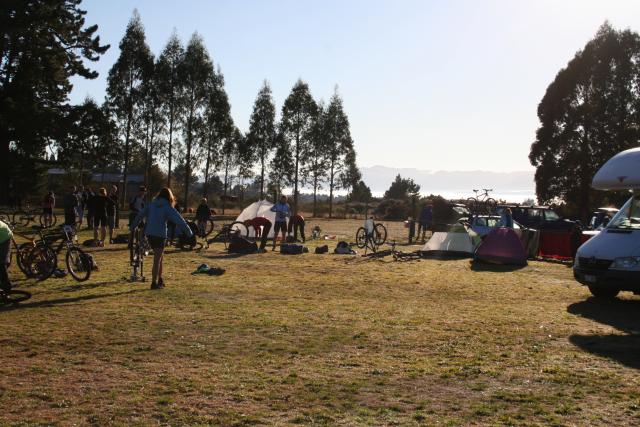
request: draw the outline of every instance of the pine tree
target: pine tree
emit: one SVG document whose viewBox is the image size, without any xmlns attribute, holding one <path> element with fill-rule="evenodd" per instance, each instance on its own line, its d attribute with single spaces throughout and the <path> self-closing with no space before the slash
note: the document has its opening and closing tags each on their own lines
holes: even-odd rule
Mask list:
<svg viewBox="0 0 640 427">
<path fill-rule="evenodd" d="M 321 100 L 318 106 L 318 109 L 314 117 L 310 135 L 309 143 L 306 147 L 304 155 L 307 160 L 303 173 L 313 190 L 313 216 L 317 216 L 317 193 L 321 188 L 328 175 L 327 171 L 328 163 L 328 155 L 330 150 L 327 137 L 325 124 L 326 116 L 326 108 Z"/>
<path fill-rule="evenodd" d="M 209 198 L 211 175 L 218 163 L 218 159 L 221 141 L 231 137 L 234 130 L 234 125 L 230 113 L 230 107 L 227 94 L 224 88 L 224 78 L 220 70 L 212 75 L 208 87 L 208 92 L 206 102 L 205 121 L 202 131 L 201 137 L 205 154 L 203 196 Z"/>
<path fill-rule="evenodd" d="M 198 163 L 198 159 L 195 155 L 199 141 L 197 137 L 203 125 L 206 105 L 208 96 L 208 85 L 214 73 L 213 64 L 205 47 L 200 35 L 194 33 L 187 46 L 179 75 L 184 82 L 185 96 L 185 107 L 182 112 L 182 118 L 185 148 L 183 160 L 185 167 L 184 190 L 184 207 L 188 207 L 188 200 L 191 176 Z"/>
<path fill-rule="evenodd" d="M 332 218 L 333 199 L 334 191 L 341 187 L 340 175 L 347 164 L 346 159 L 349 154 L 353 155 L 352 163 L 355 165 L 355 152 L 353 146 L 353 141 L 350 134 L 350 128 L 348 119 L 343 109 L 342 100 L 336 91 L 331 99 L 325 115 L 324 125 L 328 146 L 327 162 L 328 166 L 329 194 L 329 217 Z"/>
<path fill-rule="evenodd" d="M 140 124 L 139 115 L 142 102 L 142 88 L 145 74 L 149 69 L 153 60 L 150 50 L 147 44 L 144 29 L 138 13 L 135 9 L 133 15 L 127 26 L 124 36 L 119 45 L 120 51 L 120 56 L 109 72 L 107 91 L 108 102 L 117 121 L 120 133 L 124 135 L 123 183 L 122 204 L 127 198 L 127 184 L 130 160 L 132 152 L 132 143 L 137 142 L 132 140 L 132 134 L 140 132 L 138 127 Z"/>
<path fill-rule="evenodd" d="M 271 189 L 274 193 L 274 202 L 278 200 L 278 195 L 282 194 L 284 188 L 292 184 L 293 182 L 294 164 L 289 145 L 284 137 L 284 132 L 279 128 L 274 139 L 275 152 L 270 162 L 269 169 L 269 180 L 271 183 Z"/>
<path fill-rule="evenodd" d="M 173 156 L 174 146 L 174 134 L 184 107 L 184 89 L 183 82 L 179 74 L 182 62 L 184 61 L 184 49 L 175 31 L 174 31 L 160 55 L 157 64 L 157 75 L 159 94 L 161 105 L 160 113 L 163 117 L 168 127 L 168 139 L 166 147 L 166 158 L 168 162 L 167 183 L 167 187 L 171 186 Z"/>
<path fill-rule="evenodd" d="M 302 156 L 307 149 L 311 136 L 311 131 L 317 110 L 317 106 L 309 91 L 308 85 L 299 79 L 293 87 L 282 108 L 281 127 L 282 136 L 288 147 L 293 163 L 293 170 L 292 183 L 294 187 L 294 212 L 297 212 L 298 206 L 299 187 L 303 182 L 302 168 L 305 164 L 305 158 Z"/>
<path fill-rule="evenodd" d="M 32 0 L 28 1 L 6 1 L 0 3 L 0 202 L 7 201 L 13 192 L 33 191 L 36 186 L 38 162 L 44 159 L 45 148 L 51 140 L 59 141 L 59 126 L 68 112 L 67 97 L 71 90 L 70 77 L 78 76 L 88 79 L 95 79 L 99 75 L 86 65 L 97 60 L 110 46 L 101 44 L 96 25 L 85 26 L 85 11 L 80 8 L 81 0 Z"/>
<path fill-rule="evenodd" d="M 220 163 L 224 174 L 223 183 L 222 214 L 224 214 L 226 205 L 226 199 L 230 185 L 230 180 L 233 169 L 237 166 L 239 157 L 238 150 L 238 146 L 242 144 L 243 135 L 240 130 L 234 127 L 233 131 L 229 137 L 225 138 L 222 144 L 220 152 Z"/>
<path fill-rule="evenodd" d="M 265 80 L 262 87 L 259 92 L 255 101 L 252 114 L 250 120 L 250 125 L 249 132 L 247 136 L 251 149 L 250 151 L 255 152 L 255 156 L 260 164 L 260 171 L 259 175 L 260 183 L 260 200 L 264 198 L 266 167 L 269 156 L 274 147 L 275 133 L 275 106 L 272 97 L 271 89 L 267 81 Z"/>
</svg>

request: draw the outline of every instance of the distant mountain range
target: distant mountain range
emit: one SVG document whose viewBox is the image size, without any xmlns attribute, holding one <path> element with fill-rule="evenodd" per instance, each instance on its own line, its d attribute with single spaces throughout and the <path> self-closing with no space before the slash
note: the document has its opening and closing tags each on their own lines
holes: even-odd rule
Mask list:
<svg viewBox="0 0 640 427">
<path fill-rule="evenodd" d="M 361 167 L 363 180 L 370 188 L 374 195 L 379 196 L 387 190 L 398 173 L 404 178 L 411 178 L 421 186 L 421 193 L 426 195 L 431 194 L 439 194 L 449 198 L 465 198 L 473 195 L 473 189 L 489 188 L 494 190 L 492 196 L 496 199 L 500 198 L 512 202 L 521 202 L 526 198 L 533 198 L 535 194 L 534 171 L 499 172 L 481 171 L 431 171 L 412 168 L 395 168 L 383 166 Z"/>
</svg>

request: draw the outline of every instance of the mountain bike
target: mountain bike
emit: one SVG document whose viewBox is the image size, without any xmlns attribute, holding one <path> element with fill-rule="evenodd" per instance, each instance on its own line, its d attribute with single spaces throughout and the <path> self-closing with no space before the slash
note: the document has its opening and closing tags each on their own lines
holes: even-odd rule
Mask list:
<svg viewBox="0 0 640 427">
<path fill-rule="evenodd" d="M 482 191 L 474 189 L 475 196 L 468 198 L 466 202 L 467 206 L 472 214 L 490 214 L 495 211 L 497 205 L 497 201 L 489 196 L 489 192 L 493 191 L 493 189 L 482 189 Z"/>
<path fill-rule="evenodd" d="M 12 231 L 11 246 L 12 244 L 12 251 L 10 255 L 10 264 L 15 254 L 16 263 L 21 271 L 25 274 L 26 277 L 32 277 L 29 269 L 27 263 L 28 258 L 32 249 L 36 246 L 33 238 L 16 232 L 14 223 L 8 223 L 8 224 Z M 28 241 L 26 242 L 18 244 L 15 239 L 16 236 L 22 237 Z"/>
<path fill-rule="evenodd" d="M 381 223 L 373 223 L 373 229 L 371 239 L 372 237 L 376 246 L 381 246 L 386 242 L 387 238 L 387 230 L 385 226 Z M 356 233 L 356 246 L 361 249 L 365 248 L 367 245 L 367 233 L 365 227 L 359 227 Z"/>
<path fill-rule="evenodd" d="M 73 227 L 64 225 L 61 229 L 61 232 L 57 233 L 45 234 L 39 230 L 40 240 L 36 241 L 34 246 L 29 255 L 26 264 L 31 273 L 35 277 L 40 281 L 45 280 L 51 276 L 58 266 L 58 256 L 65 248 L 65 262 L 68 272 L 76 281 L 81 282 L 88 280 L 90 278 L 92 270 L 92 262 L 90 256 L 83 251 L 75 242 Z M 59 241 L 58 247 L 52 246 Z"/>
</svg>

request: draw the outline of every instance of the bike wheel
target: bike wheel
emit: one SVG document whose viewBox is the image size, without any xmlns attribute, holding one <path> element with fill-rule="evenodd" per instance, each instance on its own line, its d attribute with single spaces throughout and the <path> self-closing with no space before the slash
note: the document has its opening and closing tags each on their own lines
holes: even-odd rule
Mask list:
<svg viewBox="0 0 640 427">
<path fill-rule="evenodd" d="M 466 201 L 466 205 L 469 211 L 472 215 L 477 213 L 477 199 L 473 198 L 468 198 Z"/>
<path fill-rule="evenodd" d="M 26 291 L 18 290 L 10 290 L 8 291 L 0 291 L 0 303 L 4 305 L 16 304 L 23 301 L 27 300 L 31 298 L 32 294 Z"/>
<path fill-rule="evenodd" d="M 497 202 L 496 200 L 492 198 L 488 198 L 485 202 L 485 206 L 486 206 L 488 212 L 486 213 L 490 214 L 494 213 L 496 210 L 497 206 Z"/>
<path fill-rule="evenodd" d="M 356 246 L 361 249 L 365 247 L 367 243 L 366 238 L 366 231 L 364 227 L 359 227 L 356 233 Z"/>
<path fill-rule="evenodd" d="M 383 245 L 386 241 L 387 237 L 387 230 L 385 226 L 381 223 L 377 223 L 375 226 L 374 231 L 374 236 L 375 242 L 377 246 Z"/>
<path fill-rule="evenodd" d="M 80 249 L 76 247 L 71 247 L 67 252 L 65 257 L 67 270 L 76 281 L 81 282 L 88 280 L 91 274 L 91 264 L 87 255 Z"/>
<path fill-rule="evenodd" d="M 26 228 L 29 224 L 32 216 L 23 211 L 20 211 L 13 214 L 13 223 L 19 224 L 20 225 Z"/>
<path fill-rule="evenodd" d="M 16 257 L 16 263 L 21 271 L 28 277 L 31 277 L 27 262 L 30 253 L 34 246 L 30 243 L 23 243 L 17 246 Z"/>
<path fill-rule="evenodd" d="M 53 249 L 45 245 L 37 245 L 31 250 L 26 264 L 31 276 L 36 278 L 37 280 L 42 281 L 48 279 L 54 272 L 57 266 L 57 256 Z"/>
<path fill-rule="evenodd" d="M 214 228 L 214 223 L 213 219 L 210 219 L 205 222 L 204 232 L 204 236 L 202 237 L 207 237 L 213 232 Z"/>
</svg>

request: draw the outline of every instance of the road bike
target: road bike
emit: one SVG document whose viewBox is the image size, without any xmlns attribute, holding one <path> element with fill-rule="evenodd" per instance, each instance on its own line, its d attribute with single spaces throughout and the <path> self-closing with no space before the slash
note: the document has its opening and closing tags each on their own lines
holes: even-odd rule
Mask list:
<svg viewBox="0 0 640 427">
<path fill-rule="evenodd" d="M 495 212 L 497 205 L 497 201 L 489 196 L 489 192 L 493 191 L 493 189 L 482 189 L 482 191 L 474 189 L 475 196 L 467 199 L 466 202 L 468 208 L 472 214 L 490 214 Z"/>
<path fill-rule="evenodd" d="M 218 229 L 216 234 L 211 238 L 208 239 L 207 242 L 209 244 L 216 241 L 222 241 L 226 247 L 231 241 L 232 237 L 238 237 L 249 238 L 249 228 L 242 222 L 238 221 L 234 221 L 234 222 L 220 225 L 222 226 Z"/>
</svg>

